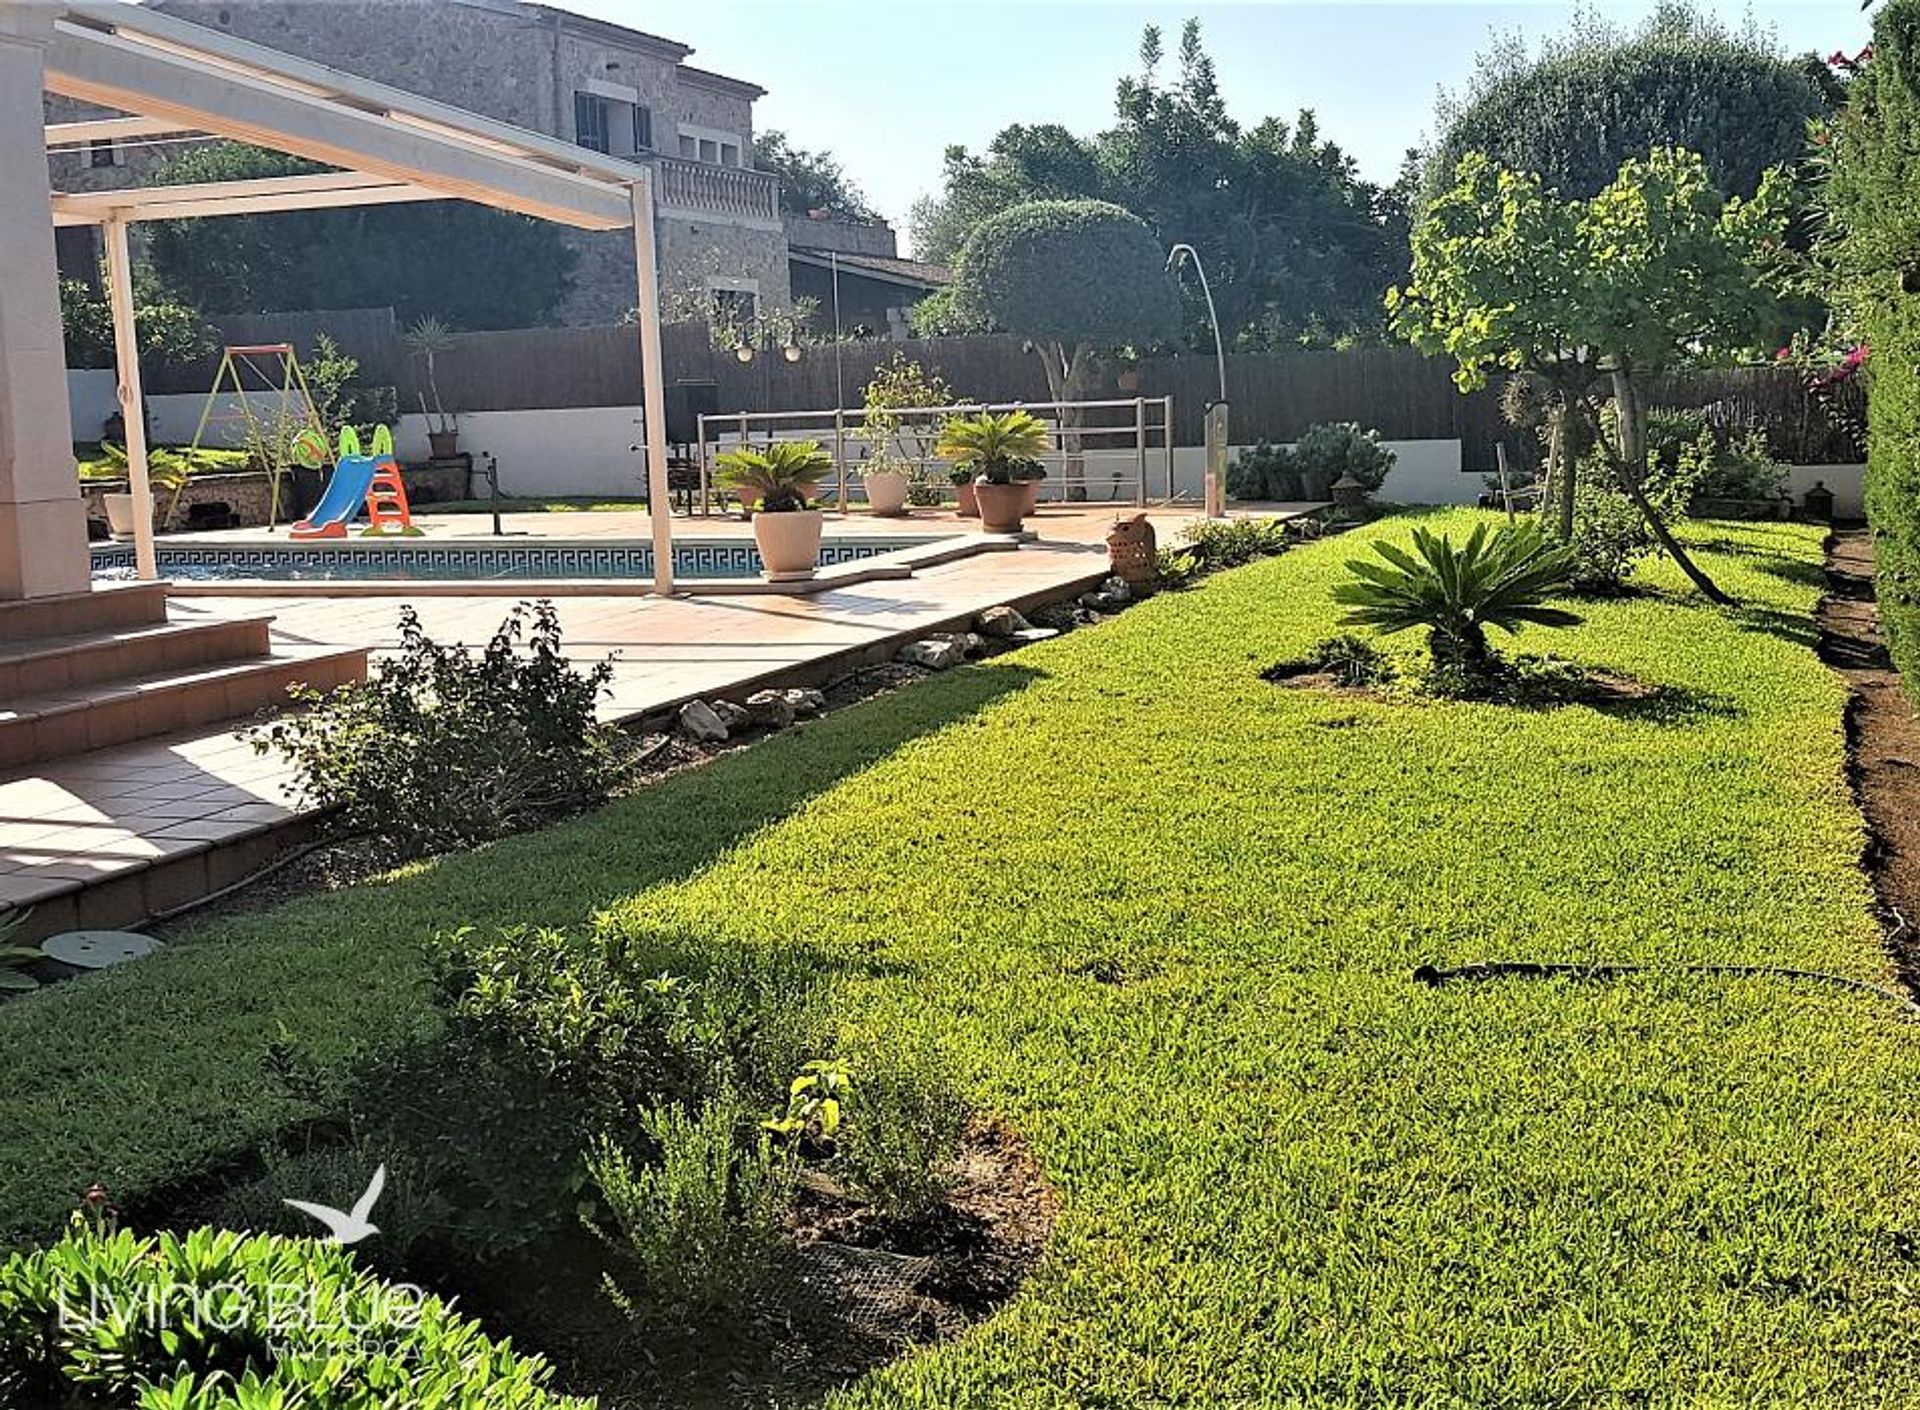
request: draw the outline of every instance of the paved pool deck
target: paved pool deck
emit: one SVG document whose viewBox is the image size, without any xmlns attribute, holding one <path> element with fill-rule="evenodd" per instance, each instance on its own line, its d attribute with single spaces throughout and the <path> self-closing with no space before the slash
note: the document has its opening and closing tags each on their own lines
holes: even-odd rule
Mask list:
<svg viewBox="0 0 1920 1410">
<path fill-rule="evenodd" d="M 612 657 L 615 671 L 603 714 L 612 721 L 659 715 L 696 696 L 742 696 L 762 686 L 821 680 L 859 663 L 889 657 L 905 640 L 964 623 L 990 606 L 1030 604 L 1072 595 L 1106 576 L 1105 534 L 1123 508 L 1049 507 L 1028 524 L 1037 536 L 1013 550 L 988 551 L 916 569 L 911 576 L 854 581 L 809 595 L 701 593 L 697 581 L 673 598 L 646 595 L 623 583 L 618 592 L 556 595 L 567 657 L 587 664 Z M 302 835 L 304 821 L 284 763 L 258 754 L 228 726 L 154 738 L 0 775 L 0 905 L 33 906 L 28 934 L 131 923 L 239 880 Z M 318 597 L 294 587 L 253 596 L 206 592 L 172 598 L 169 616 L 180 623 L 271 613 L 273 641 L 286 647 L 369 646 L 378 655 L 395 647 L 401 608 L 412 604 L 435 640 L 483 645 L 516 597 L 448 594 L 442 582 L 431 595 L 402 585 L 356 597 Z M 650 528 L 645 513 L 567 513 L 508 515 L 504 526 L 524 539 L 646 539 Z M 970 533 L 977 525 L 944 511 L 927 511 L 902 519 L 830 515 L 828 534 Z M 421 515 L 429 539 L 490 536 L 489 515 Z M 735 519 L 676 518 L 677 536 L 707 538 L 751 534 L 751 526 Z M 1163 544 L 1196 517 L 1191 507 L 1148 511 Z M 1253 517 L 1296 517 L 1318 506 L 1273 504 L 1235 511 Z M 194 542 L 238 544 L 261 537 L 258 530 L 176 536 Z"/>
</svg>

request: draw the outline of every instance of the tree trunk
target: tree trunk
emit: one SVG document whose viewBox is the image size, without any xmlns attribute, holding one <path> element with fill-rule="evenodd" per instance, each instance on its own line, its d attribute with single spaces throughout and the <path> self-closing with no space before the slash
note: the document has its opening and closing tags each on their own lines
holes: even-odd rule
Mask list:
<svg viewBox="0 0 1920 1410">
<path fill-rule="evenodd" d="M 1564 542 L 1571 542 L 1574 531 L 1574 498 L 1577 474 L 1570 432 L 1571 411 L 1562 397 L 1549 405 L 1549 452 L 1548 485 L 1553 494 L 1558 518 L 1558 536 Z"/>
<path fill-rule="evenodd" d="M 1080 432 L 1080 413 L 1070 405 L 1079 399 L 1093 355 L 1091 345 L 1077 343 L 1070 353 L 1058 340 L 1035 344 L 1047 374 L 1051 397 L 1060 405 L 1059 419 L 1063 460 L 1062 473 L 1062 494 L 1067 500 L 1083 501 L 1087 498 Z"/>
<path fill-rule="evenodd" d="M 1646 453 L 1644 409 L 1630 369 L 1620 369 L 1611 374 L 1617 421 L 1617 448 L 1612 458 L 1620 486 L 1639 509 L 1665 551 L 1709 600 L 1725 606 L 1733 602 L 1697 565 L 1673 537 L 1667 525 L 1646 496 L 1643 486 Z"/>
</svg>

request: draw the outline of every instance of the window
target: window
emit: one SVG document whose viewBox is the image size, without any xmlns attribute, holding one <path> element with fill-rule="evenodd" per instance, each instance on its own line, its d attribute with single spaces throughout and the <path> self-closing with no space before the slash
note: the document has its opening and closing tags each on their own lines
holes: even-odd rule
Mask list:
<svg viewBox="0 0 1920 1410">
<path fill-rule="evenodd" d="M 740 153 L 737 145 L 723 142 L 720 147 L 720 160 L 722 165 L 737 168 L 740 164 Z"/>
<path fill-rule="evenodd" d="M 679 153 L 682 158 L 691 159 L 698 159 L 698 146 L 697 139 L 687 134 L 680 134 L 679 139 Z"/>
<path fill-rule="evenodd" d="M 610 148 L 609 100 L 588 93 L 576 92 L 574 96 L 576 135 L 576 144 L 601 153 L 608 153 Z"/>
<path fill-rule="evenodd" d="M 711 164 L 718 162 L 718 146 L 715 141 L 703 138 L 698 140 L 698 152 L 699 160 Z"/>
<path fill-rule="evenodd" d="M 110 168 L 120 165 L 119 153 L 114 142 L 110 140 L 97 140 L 90 143 L 89 164 L 91 168 Z"/>
<path fill-rule="evenodd" d="M 652 117 L 650 107 L 636 104 L 631 108 L 632 120 L 632 145 L 635 152 L 650 151 L 653 146 Z"/>
</svg>

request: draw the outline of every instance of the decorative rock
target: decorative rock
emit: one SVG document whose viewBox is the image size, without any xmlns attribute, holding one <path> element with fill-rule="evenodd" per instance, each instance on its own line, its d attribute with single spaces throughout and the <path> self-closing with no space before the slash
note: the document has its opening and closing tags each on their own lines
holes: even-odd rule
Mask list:
<svg viewBox="0 0 1920 1410">
<path fill-rule="evenodd" d="M 1069 630 L 1081 624 L 1080 614 L 1071 602 L 1055 602 L 1044 605 L 1033 612 L 1032 621 L 1036 626 L 1063 631 Z"/>
<path fill-rule="evenodd" d="M 745 706 L 754 723 L 770 729 L 780 729 L 791 725 L 795 716 L 794 710 L 782 691 L 762 690 L 748 697 Z"/>
<path fill-rule="evenodd" d="M 782 692 L 783 697 L 795 716 L 802 717 L 818 715 L 826 710 L 827 702 L 825 694 L 821 690 L 806 688 L 793 688 Z"/>
<path fill-rule="evenodd" d="M 1025 645 L 1050 639 L 1060 635 L 1060 631 L 1054 628 L 1030 627 L 1016 632 L 1010 640 L 1019 645 Z"/>
<path fill-rule="evenodd" d="M 725 742 L 729 733 L 728 727 L 712 707 L 702 700 L 692 700 L 681 706 L 678 717 L 680 728 L 695 741 L 714 743 Z"/>
<path fill-rule="evenodd" d="M 975 623 L 978 633 L 986 637 L 1004 640 L 1015 638 L 1019 633 L 1029 630 L 1031 625 L 1017 610 L 1009 606 L 993 606 L 980 614 Z"/>
<path fill-rule="evenodd" d="M 730 735 L 735 734 L 755 723 L 755 717 L 747 708 L 730 700 L 718 699 L 712 702 L 712 708 Z"/>
<path fill-rule="evenodd" d="M 949 642 L 958 648 L 965 657 L 975 657 L 984 654 L 988 647 L 987 639 L 976 632 L 935 633 L 929 639 Z"/>
<path fill-rule="evenodd" d="M 959 664 L 965 657 L 961 647 L 951 639 L 929 638 L 907 644 L 900 649 L 898 657 L 901 661 L 933 670 L 943 670 Z"/>
<path fill-rule="evenodd" d="M 1134 593 L 1132 588 L 1126 579 L 1116 575 L 1107 578 L 1099 587 L 1100 592 L 1122 603 L 1132 600 Z"/>
</svg>

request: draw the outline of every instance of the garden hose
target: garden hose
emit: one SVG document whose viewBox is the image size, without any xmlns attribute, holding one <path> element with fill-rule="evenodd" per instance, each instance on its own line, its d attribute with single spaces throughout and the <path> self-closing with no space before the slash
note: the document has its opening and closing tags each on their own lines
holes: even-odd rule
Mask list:
<svg viewBox="0 0 1920 1410">
<path fill-rule="evenodd" d="M 1920 1003 L 1911 995 L 1895 988 L 1834 973 L 1768 965 L 1707 963 L 1658 965 L 1623 962 L 1588 962 L 1481 961 L 1450 967 L 1423 964 L 1413 971 L 1413 980 L 1433 988 L 1454 981 L 1475 981 L 1508 977 L 1601 979 L 1630 974 L 1679 974 L 1730 977 L 1776 977 L 1822 983 L 1868 993 L 1899 1004 L 1911 1014 L 1920 1016 Z"/>
</svg>

